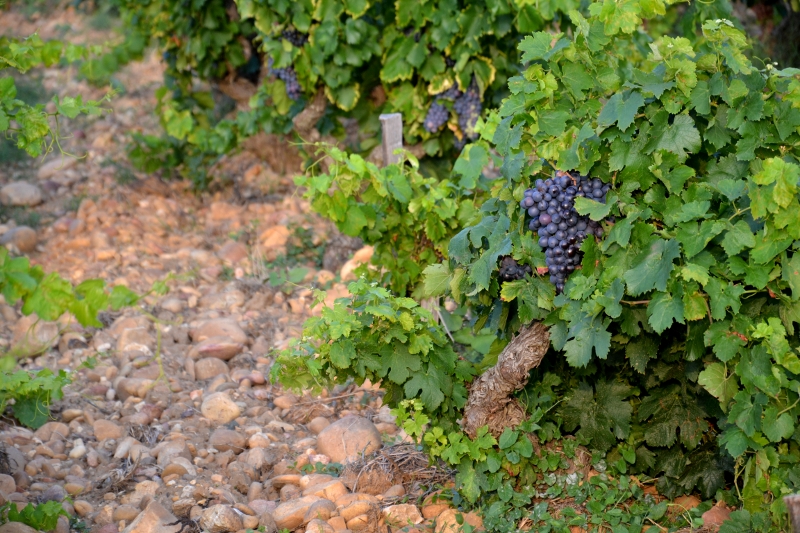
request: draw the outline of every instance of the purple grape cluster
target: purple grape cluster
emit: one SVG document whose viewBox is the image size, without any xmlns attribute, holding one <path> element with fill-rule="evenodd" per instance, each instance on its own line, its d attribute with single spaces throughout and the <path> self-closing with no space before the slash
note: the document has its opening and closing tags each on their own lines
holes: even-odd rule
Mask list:
<svg viewBox="0 0 800 533">
<path fill-rule="evenodd" d="M 274 62 L 271 56 L 268 60 L 268 72 L 284 82 L 286 89 L 287 95 L 290 99 L 295 101 L 299 100 L 302 94 L 302 89 L 298 81 L 296 72 L 293 67 L 279 68 L 272 68 Z"/>
<path fill-rule="evenodd" d="M 450 112 L 446 107 L 437 101 L 434 102 L 429 109 L 424 122 L 424 129 L 430 133 L 433 133 L 440 130 L 448 121 Z"/>
<path fill-rule="evenodd" d="M 586 197 L 604 204 L 609 185 L 598 179 L 557 171 L 555 177 L 544 180 L 536 180 L 534 188 L 526 190 L 520 205 L 529 217 L 528 228 L 538 233 L 540 247 L 545 250 L 546 263 L 551 281 L 555 286 L 558 293 L 562 292 L 567 278 L 581 263 L 582 255 L 580 248 L 582 241 L 588 236 L 603 237 L 603 230 L 599 223 L 577 213 L 574 208 L 574 198 L 579 197 Z"/>
<path fill-rule="evenodd" d="M 510 256 L 505 256 L 501 259 L 499 272 L 500 280 L 504 282 L 523 279 L 527 276 L 532 275 L 532 268 L 528 265 L 522 265 Z"/>
<path fill-rule="evenodd" d="M 303 46 L 308 40 L 308 35 L 300 32 L 293 28 L 291 29 L 287 29 L 282 32 L 281 37 L 287 40 L 294 46 L 299 48 Z"/>
<path fill-rule="evenodd" d="M 430 133 L 438 132 L 448 121 L 450 113 L 449 109 L 442 103 L 442 100 L 454 100 L 462 94 L 455 85 L 448 90 L 436 95 L 434 102 L 429 109 L 424 122 L 424 129 Z"/>
<path fill-rule="evenodd" d="M 482 106 L 478 89 L 474 79 L 467 91 L 462 93 L 456 85 L 436 96 L 425 118 L 424 127 L 430 134 L 438 131 L 448 122 L 450 111 L 441 101 L 446 100 L 453 101 L 453 109 L 458 117 L 459 126 L 463 134 L 462 138 L 455 141 L 456 148 L 460 149 L 465 145 L 467 140 L 473 140 L 478 137 L 474 129 L 482 110 Z"/>
<path fill-rule="evenodd" d="M 482 110 L 482 105 L 477 84 L 474 79 L 466 91 L 455 99 L 453 108 L 458 117 L 459 127 L 465 138 L 472 140 L 477 139 L 477 133 L 474 129 Z"/>
</svg>

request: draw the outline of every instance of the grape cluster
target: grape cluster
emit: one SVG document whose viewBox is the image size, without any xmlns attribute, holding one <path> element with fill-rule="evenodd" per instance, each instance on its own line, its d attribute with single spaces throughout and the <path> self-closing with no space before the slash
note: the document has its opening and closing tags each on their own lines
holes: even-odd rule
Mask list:
<svg viewBox="0 0 800 533">
<path fill-rule="evenodd" d="M 295 29 L 287 29 L 282 32 L 281 37 L 287 40 L 294 46 L 299 48 L 303 46 L 308 40 L 308 35 L 300 32 Z"/>
<path fill-rule="evenodd" d="M 474 79 L 467 91 L 462 93 L 456 85 L 437 95 L 426 116 L 424 123 L 424 128 L 431 133 L 438 131 L 448 122 L 450 110 L 440 101 L 449 100 L 454 102 L 453 109 L 458 117 L 459 126 L 463 134 L 462 138 L 456 140 L 456 148 L 461 149 L 466 143 L 467 139 L 474 140 L 477 136 L 474 128 L 481 113 L 482 107 L 478 88 Z"/>
<path fill-rule="evenodd" d="M 573 175 L 559 171 L 554 178 L 536 180 L 534 188 L 525 191 L 521 206 L 529 217 L 528 228 L 538 233 L 540 247 L 544 249 L 551 283 L 555 285 L 557 292 L 562 292 L 568 275 L 580 265 L 582 258 L 581 243 L 588 236 L 603 237 L 603 230 L 599 223 L 577 213 L 574 208 L 574 198 L 579 197 L 586 197 L 604 204 L 609 185 L 596 178 L 592 179 L 585 176 Z"/>
<path fill-rule="evenodd" d="M 446 106 L 440 102 L 443 100 L 456 100 L 461 94 L 456 85 L 437 95 L 426 116 L 424 123 L 424 129 L 430 133 L 438 132 L 447 122 L 449 118 L 450 112 Z"/>
<path fill-rule="evenodd" d="M 286 91 L 289 98 L 295 101 L 299 100 L 302 94 L 302 90 L 299 84 L 296 73 L 293 67 L 279 68 L 272 68 L 274 62 L 271 56 L 268 60 L 268 72 L 274 75 L 285 83 Z"/>
<path fill-rule="evenodd" d="M 446 124 L 449 118 L 449 110 L 443 105 L 436 100 L 429 109 L 424 122 L 424 129 L 430 133 L 433 133 L 440 130 L 443 125 Z"/>
<path fill-rule="evenodd" d="M 513 281 L 523 279 L 527 276 L 532 275 L 532 268 L 528 265 L 522 265 L 520 264 L 510 256 L 504 256 L 501 260 L 499 272 L 500 280 L 504 282 L 509 281 Z"/>
<path fill-rule="evenodd" d="M 477 84 L 473 78 L 473 80 L 467 91 L 457 97 L 454 104 L 453 108 L 458 117 L 459 127 L 465 138 L 472 140 L 478 137 L 474 129 L 482 110 L 480 95 Z"/>
</svg>

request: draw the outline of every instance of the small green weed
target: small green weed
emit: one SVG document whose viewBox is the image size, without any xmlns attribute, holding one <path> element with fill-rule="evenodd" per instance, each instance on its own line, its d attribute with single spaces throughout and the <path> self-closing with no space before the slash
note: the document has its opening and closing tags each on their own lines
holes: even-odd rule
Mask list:
<svg viewBox="0 0 800 533">
<path fill-rule="evenodd" d="M 8 502 L 0 508 L 0 519 L 3 523 L 12 522 L 19 522 L 27 525 L 39 531 L 49 531 L 55 529 L 58 523 L 58 516 L 69 516 L 63 508 L 60 502 L 54 501 L 48 502 L 36 505 L 30 503 L 19 512 L 15 502 Z"/>
<path fill-rule="evenodd" d="M 5 221 L 12 220 L 19 226 L 27 226 L 32 228 L 36 228 L 40 225 L 41 219 L 41 214 L 26 207 L 10 206 L 0 206 L 0 221 Z"/>
<path fill-rule="evenodd" d="M 313 464 L 308 464 L 299 469 L 305 474 L 310 474 L 314 473 L 331 475 L 337 477 L 340 475 L 343 469 L 343 465 L 339 463 L 334 463 L 324 464 L 320 462 Z"/>
</svg>

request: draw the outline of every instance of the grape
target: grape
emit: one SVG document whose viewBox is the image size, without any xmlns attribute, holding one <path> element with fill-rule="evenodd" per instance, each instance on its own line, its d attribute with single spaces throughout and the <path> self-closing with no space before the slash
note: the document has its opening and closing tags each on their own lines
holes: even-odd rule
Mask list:
<svg viewBox="0 0 800 533">
<path fill-rule="evenodd" d="M 437 102 L 434 102 L 429 109 L 424 122 L 424 129 L 430 133 L 438 132 L 447 122 L 449 118 L 449 111 L 445 106 Z"/>
<path fill-rule="evenodd" d="M 438 131 L 448 122 L 450 113 L 449 109 L 441 101 L 446 100 L 453 101 L 460 97 L 461 93 L 455 85 L 449 89 L 437 95 L 431 105 L 424 121 L 424 129 L 430 133 L 434 133 Z M 460 143 L 456 142 L 456 148 L 461 149 L 466 142 Z"/>
<path fill-rule="evenodd" d="M 296 101 L 299 100 L 302 94 L 302 90 L 297 79 L 297 75 L 293 67 L 279 68 L 273 68 L 273 60 L 270 56 L 268 60 L 268 72 L 275 75 L 276 77 L 284 82 L 286 88 L 287 96 L 291 99 Z"/>
<path fill-rule="evenodd" d="M 528 265 L 522 265 L 520 264 L 510 256 L 504 256 L 501 260 L 499 273 L 501 281 L 511 281 L 523 279 L 527 276 L 532 275 L 532 268 Z"/>
<path fill-rule="evenodd" d="M 295 29 L 287 29 L 282 32 L 281 37 L 287 40 L 294 46 L 299 48 L 303 46 L 308 40 L 308 35 L 300 32 Z"/>
<path fill-rule="evenodd" d="M 603 238 L 603 229 L 599 223 L 577 213 L 574 208 L 575 197 L 585 197 L 603 203 L 610 186 L 597 179 L 558 171 L 554 177 L 543 180 L 537 179 L 533 188 L 526 190 L 521 206 L 530 219 L 527 227 L 532 231 L 538 231 L 538 243 L 545 253 L 545 260 L 550 276 L 550 280 L 556 288 L 557 293 L 563 292 L 568 274 L 573 272 L 580 266 L 583 254 L 580 250 L 581 243 L 588 236 Z"/>
<path fill-rule="evenodd" d="M 478 88 L 476 81 L 473 80 L 467 91 L 455 98 L 453 108 L 458 117 L 459 127 L 465 138 L 472 140 L 477 139 L 477 133 L 474 129 L 482 110 L 482 105 Z"/>
</svg>

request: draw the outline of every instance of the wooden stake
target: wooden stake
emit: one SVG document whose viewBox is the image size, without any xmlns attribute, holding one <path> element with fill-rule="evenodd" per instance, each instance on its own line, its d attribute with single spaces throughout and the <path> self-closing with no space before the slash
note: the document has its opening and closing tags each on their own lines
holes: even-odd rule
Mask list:
<svg viewBox="0 0 800 533">
<path fill-rule="evenodd" d="M 784 497 L 784 501 L 787 507 L 792 529 L 792 533 L 800 533 L 800 494 L 796 494 Z"/>
<path fill-rule="evenodd" d="M 384 114 L 379 116 L 382 128 L 382 142 L 383 160 L 384 166 L 399 162 L 401 157 L 393 152 L 396 150 L 403 148 L 403 132 L 402 115 L 398 113 Z"/>
</svg>

